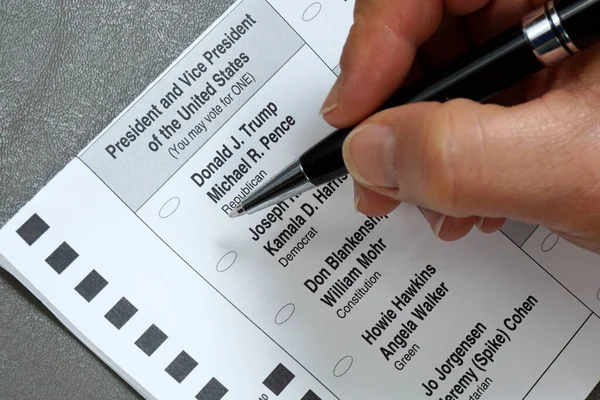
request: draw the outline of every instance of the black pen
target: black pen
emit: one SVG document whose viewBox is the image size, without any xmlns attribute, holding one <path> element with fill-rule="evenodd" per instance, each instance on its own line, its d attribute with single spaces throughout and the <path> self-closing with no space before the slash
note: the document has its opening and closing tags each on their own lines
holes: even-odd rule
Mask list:
<svg viewBox="0 0 600 400">
<path fill-rule="evenodd" d="M 544 6 L 523 18 L 521 23 L 507 30 L 444 67 L 437 73 L 413 84 L 400 89 L 382 106 L 381 110 L 415 102 L 430 101 L 444 102 L 458 97 L 483 102 L 544 68 L 553 66 L 573 55 L 594 45 L 600 40 L 600 0 L 550 0 Z M 344 141 L 354 127 L 337 130 L 304 153 L 300 158 L 243 200 L 239 206 L 230 213 L 231 218 L 256 212 L 348 174 L 341 151 Z"/>
</svg>

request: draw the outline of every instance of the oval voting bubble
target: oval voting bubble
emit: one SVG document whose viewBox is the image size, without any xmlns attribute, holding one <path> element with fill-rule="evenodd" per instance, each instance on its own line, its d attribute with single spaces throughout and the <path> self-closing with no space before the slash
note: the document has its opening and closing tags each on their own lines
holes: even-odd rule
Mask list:
<svg viewBox="0 0 600 400">
<path fill-rule="evenodd" d="M 164 219 L 169 217 L 174 214 L 177 210 L 180 204 L 180 200 L 178 197 L 174 197 L 167 201 L 161 208 L 159 212 L 159 216 Z"/>
<path fill-rule="evenodd" d="M 322 7 L 321 3 L 317 2 L 316 2 L 307 7 L 302 17 L 305 22 L 308 22 L 312 20 L 317 17 L 320 12 L 322 8 Z"/>
<path fill-rule="evenodd" d="M 600 300 L 600 289 L 597 293 L 597 299 Z"/>
<path fill-rule="evenodd" d="M 541 245 L 541 248 L 543 252 L 548 252 L 552 250 L 556 245 L 558 242 L 559 238 L 557 234 L 555 233 L 551 233 L 544 239 Z"/>
<path fill-rule="evenodd" d="M 295 305 L 291 303 L 289 303 L 280 309 L 278 313 L 276 314 L 275 319 L 275 323 L 279 325 L 281 325 L 285 323 L 291 318 L 295 311 Z"/>
<path fill-rule="evenodd" d="M 340 377 L 344 375 L 349 371 L 352 366 L 354 361 L 352 356 L 347 356 L 343 358 L 336 364 L 336 365 L 333 372 L 334 376 L 339 378 Z"/>
<path fill-rule="evenodd" d="M 237 258 L 237 254 L 235 251 L 231 251 L 226 254 L 221 258 L 217 264 L 216 269 L 219 272 L 224 272 L 231 268 L 235 262 Z"/>
</svg>

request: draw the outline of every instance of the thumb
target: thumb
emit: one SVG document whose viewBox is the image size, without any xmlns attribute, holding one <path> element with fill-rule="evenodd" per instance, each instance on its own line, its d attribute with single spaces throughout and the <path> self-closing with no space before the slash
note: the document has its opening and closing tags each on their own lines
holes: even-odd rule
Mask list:
<svg viewBox="0 0 600 400">
<path fill-rule="evenodd" d="M 349 172 L 358 183 L 372 191 L 394 199 L 430 209 L 442 214 L 457 217 L 476 216 L 498 218 L 506 217 L 553 227 L 570 229 L 559 224 L 567 220 L 576 223 L 575 209 L 583 219 L 586 202 L 597 204 L 600 175 L 594 161 L 599 150 L 598 129 L 593 128 L 595 118 L 592 111 L 585 112 L 572 108 L 582 105 L 568 94 L 557 93 L 516 107 L 508 108 L 492 105 L 483 105 L 465 100 L 455 100 L 444 104 L 434 103 L 419 103 L 388 110 L 377 114 L 355 129 L 344 142 L 344 158 Z"/>
</svg>

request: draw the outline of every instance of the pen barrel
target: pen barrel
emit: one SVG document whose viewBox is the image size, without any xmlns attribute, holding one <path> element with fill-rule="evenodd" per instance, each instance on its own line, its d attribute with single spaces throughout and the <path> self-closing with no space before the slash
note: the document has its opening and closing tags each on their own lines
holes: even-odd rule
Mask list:
<svg viewBox="0 0 600 400">
<path fill-rule="evenodd" d="M 436 101 L 443 102 L 457 98 L 466 98 L 476 101 L 484 101 L 501 91 L 514 85 L 544 67 L 532 51 L 531 45 L 520 26 L 515 26 L 447 65 L 439 73 L 430 75 L 426 78 L 399 90 L 380 108 L 384 110 L 406 104 L 427 101 Z M 299 158 L 305 175 L 313 185 L 319 186 L 347 174 L 341 150 L 345 139 L 353 129 L 350 128 L 338 130 L 323 139 Z"/>
<path fill-rule="evenodd" d="M 555 0 L 555 7 L 564 28 L 570 39 L 580 51 L 586 49 L 597 43 L 600 39 L 600 0 Z"/>
<path fill-rule="evenodd" d="M 514 86 L 525 79 L 567 57 L 596 43 L 600 38 L 600 0 L 550 0 L 546 5 L 525 18 L 522 24 L 516 25 L 473 49 L 436 72 L 428 73 L 427 77 L 404 87 L 395 93 L 379 110 L 383 110 L 411 103 L 432 101 L 443 102 L 459 98 L 464 98 L 479 102 L 485 102 L 495 95 Z M 347 174 L 341 150 L 344 141 L 353 128 L 339 129 L 324 139 L 301 156 L 300 161 L 305 175 L 316 187 Z"/>
<path fill-rule="evenodd" d="M 445 102 L 452 99 L 464 98 L 479 102 L 484 102 L 496 94 L 515 85 L 524 79 L 543 69 L 544 65 L 540 62 L 532 50 L 531 44 L 520 25 L 511 28 L 479 46 L 468 53 L 443 67 L 440 71 L 429 74 L 427 78 L 406 86 L 395 94 L 384 104 L 383 109 L 394 107 L 404 104 L 427 101 Z"/>
<path fill-rule="evenodd" d="M 347 173 L 341 150 L 344 141 L 351 131 L 351 128 L 337 130 L 332 134 L 326 137 L 308 151 L 301 156 L 299 161 L 306 177 L 313 185 L 318 186 L 341 177 Z"/>
</svg>

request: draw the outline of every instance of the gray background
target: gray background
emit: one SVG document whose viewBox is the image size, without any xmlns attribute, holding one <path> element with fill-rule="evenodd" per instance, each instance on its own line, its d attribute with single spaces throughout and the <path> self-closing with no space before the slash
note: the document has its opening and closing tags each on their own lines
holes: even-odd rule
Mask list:
<svg viewBox="0 0 600 400">
<path fill-rule="evenodd" d="M 125 1 L 23 0 L 0 0 L 0 227 L 21 207 L 149 84 L 231 4 L 234 0 L 129 0 Z M 0 400 L 73 399 L 141 399 L 135 392 L 70 334 L 48 311 L 11 276 L 0 269 Z M 519 244 L 526 238 L 531 228 L 512 223 L 505 231 Z M 596 389 L 589 400 L 600 400 L 600 389 Z"/>
</svg>

